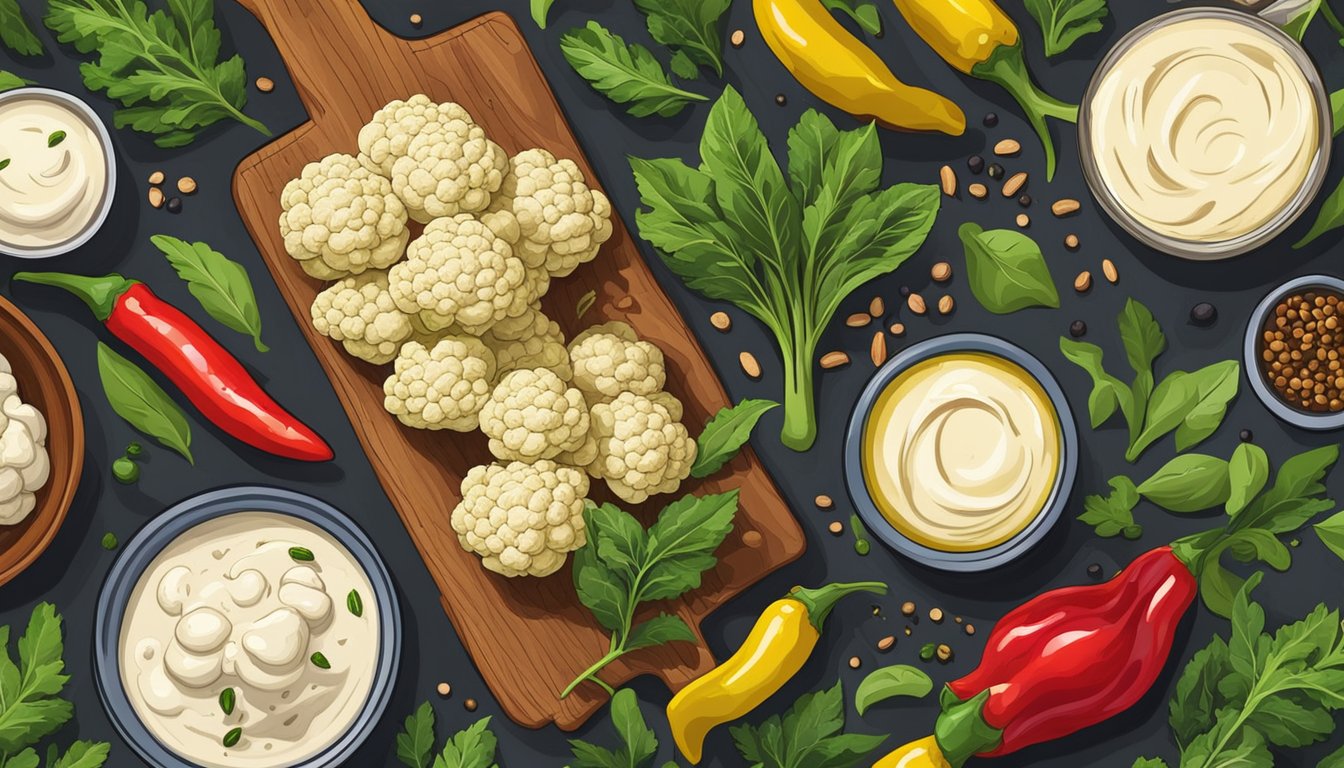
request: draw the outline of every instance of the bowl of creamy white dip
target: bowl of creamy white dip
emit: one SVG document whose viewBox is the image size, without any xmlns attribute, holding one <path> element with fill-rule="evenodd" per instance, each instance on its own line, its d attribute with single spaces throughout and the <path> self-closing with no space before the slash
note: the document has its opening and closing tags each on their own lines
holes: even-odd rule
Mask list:
<svg viewBox="0 0 1344 768">
<path fill-rule="evenodd" d="M 1077 461 L 1077 434 L 1069 405 L 1059 385 L 1042 363 L 1025 350 L 1001 339 L 983 334 L 952 334 L 920 342 L 900 352 L 880 368 L 863 391 L 851 419 L 845 443 L 845 479 L 855 509 L 873 534 L 893 549 L 926 566 L 961 572 L 982 571 L 1011 562 L 1040 541 L 1061 515 L 1073 485 Z"/>
<path fill-rule="evenodd" d="M 98 690 L 121 735 L 147 763 L 158 768 L 332 768 L 343 765 L 370 734 L 386 708 L 396 677 L 402 626 L 391 578 L 369 539 L 347 516 L 315 498 L 275 488 L 240 487 L 216 490 L 184 501 L 155 518 L 127 544 L 105 582 L 98 609 L 95 654 Z"/>
<path fill-rule="evenodd" d="M 44 88 L 28 87 L 0 93 L 0 253 L 23 258 L 43 258 L 67 253 L 86 243 L 101 227 L 109 214 L 116 187 L 116 165 L 112 140 L 104 124 L 84 101 L 63 92 Z"/>
<path fill-rule="evenodd" d="M 1101 61 L 1086 92 L 1079 115 L 1080 152 L 1084 174 L 1098 203 L 1122 228 L 1147 245 L 1171 255 L 1198 260 L 1224 259 L 1253 250 L 1280 234 L 1304 212 L 1321 188 L 1329 161 L 1332 127 L 1329 97 L 1316 66 L 1298 42 L 1267 21 L 1246 12 L 1215 8 L 1190 8 L 1164 14 L 1130 31 Z"/>
</svg>

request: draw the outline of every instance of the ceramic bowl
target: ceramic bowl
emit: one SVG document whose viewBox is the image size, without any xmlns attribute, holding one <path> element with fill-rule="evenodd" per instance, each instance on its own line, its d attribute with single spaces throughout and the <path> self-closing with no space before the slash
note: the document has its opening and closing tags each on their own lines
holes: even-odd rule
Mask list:
<svg viewBox="0 0 1344 768">
<path fill-rule="evenodd" d="M 1243 368 L 1253 391 L 1259 399 L 1274 416 L 1290 425 L 1309 430 L 1322 431 L 1344 428 L 1344 412 L 1311 412 L 1296 407 L 1281 399 L 1271 386 L 1261 368 L 1261 334 L 1270 315 L 1281 300 L 1290 294 L 1314 288 L 1322 288 L 1344 296 L 1344 279 L 1327 275 L 1308 275 L 1287 281 L 1267 294 L 1251 314 L 1246 331 L 1243 349 Z"/>
</svg>

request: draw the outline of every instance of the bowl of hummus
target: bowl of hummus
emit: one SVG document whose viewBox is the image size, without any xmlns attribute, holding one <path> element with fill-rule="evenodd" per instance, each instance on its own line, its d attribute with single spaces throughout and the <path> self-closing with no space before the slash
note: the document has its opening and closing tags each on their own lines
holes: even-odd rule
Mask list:
<svg viewBox="0 0 1344 768">
<path fill-rule="evenodd" d="M 1063 392 L 1045 366 L 1026 351 L 996 337 L 978 334 L 952 334 L 913 345 L 892 358 L 878 371 L 862 393 L 848 429 L 845 450 L 845 472 L 848 489 L 858 513 L 873 533 L 889 546 L 923 564 L 940 569 L 966 572 L 987 570 L 1017 558 L 1038 542 L 1059 518 L 1074 482 L 1077 459 L 1077 430 Z"/>
<path fill-rule="evenodd" d="M 1171 255 L 1198 260 L 1227 258 L 1253 250 L 1280 234 L 1306 210 L 1324 182 L 1330 156 L 1332 119 L 1329 97 L 1316 66 L 1301 45 L 1270 22 L 1240 10 L 1193 7 L 1164 14 L 1130 31 L 1101 61 L 1084 96 L 1079 115 L 1080 152 L 1084 174 L 1097 201 L 1113 220 L 1142 243 Z"/>
<path fill-rule="evenodd" d="M 147 764 L 160 768 L 332 768 L 345 764 L 377 724 L 388 703 L 396 676 L 402 627 L 390 575 L 366 535 L 344 514 L 313 497 L 273 488 L 243 487 L 215 490 L 180 503 L 154 519 L 128 543 L 110 573 L 99 602 L 95 643 L 96 678 L 101 698 L 120 733 Z"/>
<path fill-rule="evenodd" d="M 105 223 L 114 197 L 116 182 L 115 154 L 111 138 L 102 121 L 84 101 L 63 92 L 44 88 L 28 87 L 0 93 L 0 253 L 23 258 L 44 258 L 68 253 L 86 243 Z"/>
</svg>

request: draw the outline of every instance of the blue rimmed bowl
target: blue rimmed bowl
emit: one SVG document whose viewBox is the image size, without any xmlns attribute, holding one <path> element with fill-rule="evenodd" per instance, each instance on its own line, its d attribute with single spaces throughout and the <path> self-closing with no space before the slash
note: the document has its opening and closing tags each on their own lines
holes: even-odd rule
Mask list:
<svg viewBox="0 0 1344 768">
<path fill-rule="evenodd" d="M 1252 312 L 1248 323 L 1243 349 L 1243 362 L 1246 376 L 1256 396 L 1275 417 L 1291 425 L 1308 430 L 1323 431 L 1344 428 L 1344 412 L 1312 412 L 1295 406 L 1282 399 L 1272 388 L 1262 369 L 1261 352 L 1261 335 L 1270 316 L 1279 302 L 1292 294 L 1318 289 L 1344 296 L 1344 279 L 1322 274 L 1303 276 L 1287 281 L 1267 294 Z"/>
</svg>

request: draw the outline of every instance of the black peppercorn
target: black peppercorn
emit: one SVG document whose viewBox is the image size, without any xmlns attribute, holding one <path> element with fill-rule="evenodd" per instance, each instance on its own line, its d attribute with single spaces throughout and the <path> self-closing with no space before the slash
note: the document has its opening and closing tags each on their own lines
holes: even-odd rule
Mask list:
<svg viewBox="0 0 1344 768">
<path fill-rule="evenodd" d="M 990 112 L 985 115 L 983 119 L 983 126 L 992 128 L 998 125 L 999 119 L 996 113 Z"/>
<path fill-rule="evenodd" d="M 785 106 L 787 103 L 787 97 L 782 93 L 776 95 L 775 99 L 775 103 L 780 106 Z"/>
<path fill-rule="evenodd" d="M 983 157 L 979 155 L 973 155 L 968 158 L 967 163 L 968 168 L 972 174 L 979 174 L 984 170 L 985 162 Z"/>
<path fill-rule="evenodd" d="M 1210 303 L 1202 302 L 1193 306 L 1190 312 L 1190 317 L 1192 322 L 1197 325 L 1206 326 L 1211 325 L 1217 320 L 1217 309 Z"/>
<path fill-rule="evenodd" d="M 167 202 L 166 209 L 169 213 L 174 214 L 180 213 L 182 209 L 182 200 L 178 197 L 172 197 Z"/>
<path fill-rule="evenodd" d="M 1087 568 L 1087 572 L 1088 576 L 1094 579 L 1100 578 L 1102 574 L 1102 567 L 1096 563 L 1092 563 Z"/>
<path fill-rule="evenodd" d="M 907 297 L 911 294 L 911 289 L 907 286 L 900 286 L 899 292 L 902 297 Z"/>
<path fill-rule="evenodd" d="M 989 177 L 993 179 L 998 179 L 1003 177 L 1005 172 L 1003 166 L 997 163 L 991 163 L 987 169 Z"/>
<path fill-rule="evenodd" d="M 1032 198 L 1027 194 L 1022 194 L 1018 199 L 1019 205 L 1025 208 L 1031 206 L 1032 202 Z"/>
<path fill-rule="evenodd" d="M 1242 429 L 1239 433 L 1239 438 L 1241 442 L 1248 443 L 1252 442 L 1254 438 L 1253 432 L 1248 429 Z"/>
<path fill-rule="evenodd" d="M 1087 331 L 1087 326 L 1085 322 L 1081 320 L 1075 320 L 1070 324 L 1069 329 L 1070 335 L 1076 338 L 1084 336 Z"/>
</svg>

